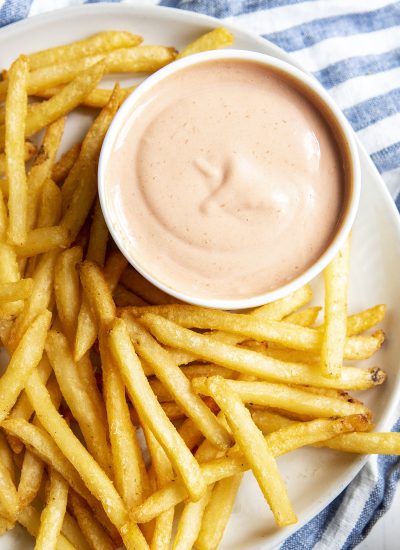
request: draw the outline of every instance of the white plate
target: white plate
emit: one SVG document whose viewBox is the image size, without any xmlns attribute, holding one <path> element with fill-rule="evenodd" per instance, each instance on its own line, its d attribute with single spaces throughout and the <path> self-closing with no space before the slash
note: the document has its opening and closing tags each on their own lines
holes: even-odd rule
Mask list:
<svg viewBox="0 0 400 550">
<path fill-rule="evenodd" d="M 377 430 L 389 430 L 392 424 L 399 395 L 400 320 L 398 314 L 400 310 L 400 227 L 398 213 L 378 173 L 364 150 L 360 149 L 363 183 L 360 209 L 354 229 L 350 297 L 350 312 L 382 302 L 390 305 L 385 327 L 388 338 L 383 350 L 374 359 L 388 374 L 388 382 L 382 387 L 369 392 L 367 400 L 375 412 Z M 313 517 L 344 489 L 363 465 L 365 458 L 310 448 L 299 450 L 278 460 L 300 522 L 295 526 L 280 531 L 275 527 L 272 517 L 251 475 L 246 475 L 238 496 L 221 548 L 230 550 L 271 549 Z M 32 18 L 0 30 L 0 67 L 6 67 L 22 51 L 26 53 L 84 37 L 99 30 L 116 29 L 130 30 L 143 35 L 147 43 L 158 43 L 180 47 L 204 32 L 221 24 L 217 20 L 193 13 L 168 8 L 109 4 L 98 4 L 58 11 Z M 236 36 L 235 47 L 253 50 L 273 55 L 296 65 L 289 56 L 267 41 L 226 24 Z M 0 550 L 26 549 L 29 545 L 27 538 L 19 528 L 0 539 Z M 77 138 L 87 126 L 89 118 L 84 112 L 72 117 L 64 147 Z M 318 294 L 318 280 L 315 286 Z"/>
</svg>

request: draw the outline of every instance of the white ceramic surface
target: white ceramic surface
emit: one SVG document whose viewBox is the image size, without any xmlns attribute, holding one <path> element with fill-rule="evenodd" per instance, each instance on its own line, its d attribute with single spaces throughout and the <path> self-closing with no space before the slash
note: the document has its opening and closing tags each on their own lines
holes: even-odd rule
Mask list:
<svg viewBox="0 0 400 550">
<path fill-rule="evenodd" d="M 379 364 L 388 372 L 388 381 L 385 386 L 369 392 L 362 397 L 374 408 L 377 430 L 388 430 L 392 424 L 399 395 L 400 319 L 400 281 L 399 274 L 400 242 L 400 227 L 398 214 L 376 170 L 364 150 L 360 149 L 362 176 L 362 189 L 359 213 L 354 226 L 350 294 L 350 312 L 381 302 L 389 304 L 389 311 L 384 327 L 389 339 L 371 364 Z M 278 531 L 252 476 L 246 475 L 238 496 L 221 548 L 227 550 L 270 550 L 319 512 L 348 484 L 360 469 L 366 459 L 319 449 L 303 449 L 278 459 L 299 519 L 298 525 Z M 97 4 L 50 13 L 0 30 L 0 66 L 7 66 L 23 49 L 25 53 L 83 37 L 91 33 L 107 29 L 124 29 L 142 33 L 148 43 L 170 44 L 181 47 L 201 33 L 219 25 L 218 21 L 188 12 L 160 8 L 109 4 Z M 290 56 L 262 39 L 227 24 L 236 36 L 236 48 L 255 50 L 291 62 Z M 90 118 L 89 112 L 84 110 L 70 118 L 63 146 L 67 147 L 80 137 L 89 124 Z M 19 528 L 0 538 L 0 550 L 25 550 L 30 547 L 27 536 Z M 321 303 L 320 281 L 316 280 L 314 285 L 316 293 L 316 303 Z"/>
<path fill-rule="evenodd" d="M 305 285 L 321 273 L 342 247 L 350 232 L 355 219 L 359 203 L 361 183 L 360 165 L 358 152 L 354 134 L 347 120 L 331 97 L 316 79 L 290 64 L 275 57 L 252 51 L 235 49 L 204 52 L 181 59 L 164 67 L 152 75 L 133 91 L 115 116 L 105 138 L 99 159 L 98 180 L 99 196 L 106 223 L 115 242 L 127 259 L 142 275 L 159 288 L 183 301 L 206 307 L 228 309 L 245 309 L 261 305 L 281 298 Z M 151 266 L 146 266 L 135 248 L 131 246 L 132 238 L 123 215 L 119 216 L 112 204 L 111 195 L 107 191 L 107 181 L 106 176 L 108 163 L 116 142 L 128 120 L 132 120 L 131 114 L 149 91 L 155 88 L 165 79 L 190 66 L 211 61 L 226 59 L 257 63 L 286 76 L 292 82 L 296 82 L 302 92 L 318 98 L 325 111 L 342 134 L 345 145 L 342 149 L 342 153 L 351 174 L 349 183 L 347 204 L 333 239 L 320 257 L 305 271 L 288 283 L 268 292 L 245 298 L 230 299 L 201 297 L 183 292 L 180 288 L 167 285 L 162 280 L 161 275 L 151 271 Z"/>
</svg>

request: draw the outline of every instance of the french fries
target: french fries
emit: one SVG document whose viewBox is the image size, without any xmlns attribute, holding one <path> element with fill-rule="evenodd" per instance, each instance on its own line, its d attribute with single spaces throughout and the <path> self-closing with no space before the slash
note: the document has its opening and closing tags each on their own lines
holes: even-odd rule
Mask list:
<svg viewBox="0 0 400 550">
<path fill-rule="evenodd" d="M 347 311 L 349 244 L 324 272 L 325 306 L 319 323 L 320 307 L 313 304 L 313 291 L 309 284 L 274 302 L 238 314 L 183 304 L 155 287 L 130 266 L 111 240 L 97 194 L 97 169 L 102 142 L 119 107 L 134 87 L 97 88 L 103 75 L 118 72 L 137 73 L 153 72 L 177 58 L 233 44 L 232 34 L 222 27 L 209 31 L 179 52 L 168 46 L 143 45 L 141 36 L 123 31 L 104 31 L 72 43 L 19 57 L 2 76 L 0 99 L 7 98 L 0 110 L 0 179 L 0 215 L 0 341 L 10 355 L 10 363 L 0 378 L 0 535 L 20 523 L 36 538 L 36 548 L 69 550 L 110 549 L 124 545 L 129 550 L 191 550 L 216 550 L 222 539 L 244 472 L 251 469 L 279 527 L 295 523 L 296 514 L 275 458 L 305 446 L 351 453 L 400 454 L 400 434 L 373 432 L 373 411 L 346 391 L 367 390 L 383 383 L 387 375 L 379 367 L 363 368 L 345 362 L 370 358 L 385 342 L 380 325 L 387 309 L 383 303 L 351 315 Z M 80 105 L 101 109 L 84 136 L 76 136 L 67 152 L 62 151 L 68 114 Z M 37 148 L 26 139 L 32 135 L 41 142 Z M 183 502 L 181 514 L 175 507 Z"/>
</svg>

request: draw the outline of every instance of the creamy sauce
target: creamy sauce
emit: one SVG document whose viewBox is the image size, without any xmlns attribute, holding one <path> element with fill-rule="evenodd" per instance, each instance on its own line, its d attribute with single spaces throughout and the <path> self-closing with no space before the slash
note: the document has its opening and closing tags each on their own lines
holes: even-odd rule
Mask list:
<svg viewBox="0 0 400 550">
<path fill-rule="evenodd" d="M 150 90 L 127 120 L 115 144 L 106 170 L 106 196 L 115 217 L 125 229 L 124 244 L 142 268 L 169 287 L 196 297 L 224 299 L 251 297 L 270 291 L 292 280 L 313 264 L 326 249 L 335 234 L 345 202 L 343 159 L 334 135 L 325 118 L 313 103 L 285 78 L 257 63 L 233 60 L 216 60 L 189 67 L 170 76 Z"/>
</svg>

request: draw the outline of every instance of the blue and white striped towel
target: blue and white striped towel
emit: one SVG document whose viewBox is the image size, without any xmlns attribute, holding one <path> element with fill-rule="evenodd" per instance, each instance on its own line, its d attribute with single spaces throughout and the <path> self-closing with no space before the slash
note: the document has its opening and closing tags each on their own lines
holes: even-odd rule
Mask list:
<svg viewBox="0 0 400 550">
<path fill-rule="evenodd" d="M 287 51 L 327 88 L 344 112 L 377 167 L 400 210 L 400 3 L 386 0 L 244 0 L 142 0 L 142 3 L 157 4 L 194 11 L 231 21 L 247 30 L 261 35 Z M 350 550 L 363 540 L 377 520 L 386 512 L 392 501 L 397 481 L 400 476 L 400 460 L 395 457 L 382 456 L 371 459 L 347 489 L 329 506 L 282 545 L 280 550 Z M 95 0 L 0 0 L 0 26 L 49 10 L 85 3 L 97 3 Z M 400 419 L 393 430 L 400 431 Z M 141 0 L 124 0 L 136 4 Z"/>
</svg>

